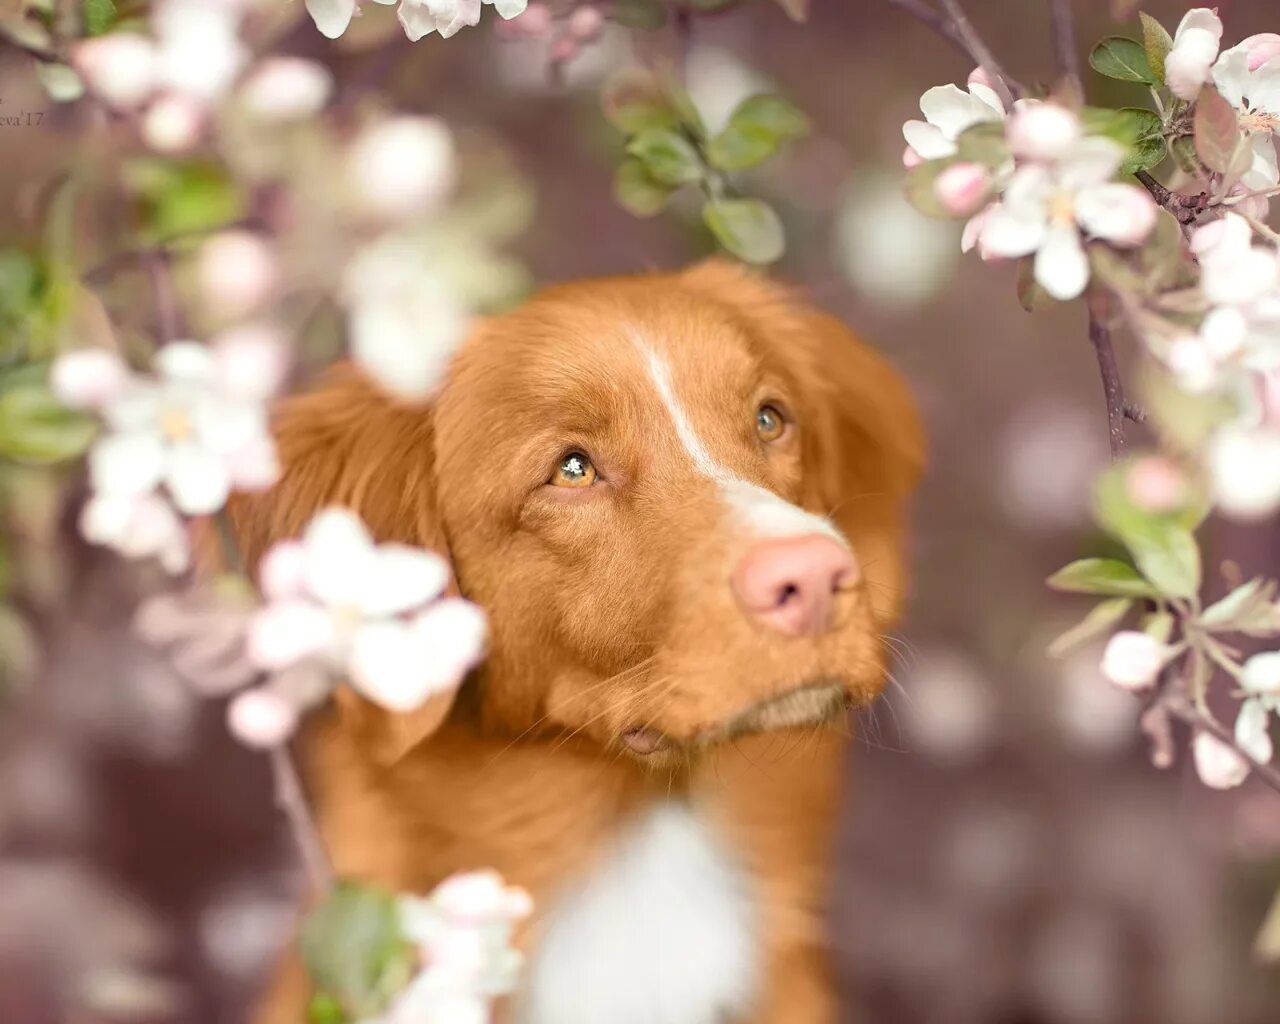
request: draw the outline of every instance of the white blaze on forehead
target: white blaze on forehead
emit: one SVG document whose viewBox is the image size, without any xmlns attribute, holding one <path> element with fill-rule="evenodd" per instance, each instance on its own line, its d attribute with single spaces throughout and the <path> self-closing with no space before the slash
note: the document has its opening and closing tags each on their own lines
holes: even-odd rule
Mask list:
<svg viewBox="0 0 1280 1024">
<path fill-rule="evenodd" d="M 829 520 L 806 511 L 764 488 L 737 477 L 717 462 L 703 443 L 676 394 L 670 364 L 635 331 L 630 329 L 629 336 L 646 361 L 648 374 L 660 397 L 682 446 L 698 471 L 716 483 L 726 504 L 756 535 L 767 537 L 782 537 L 817 534 L 831 537 L 847 547 L 847 540 Z"/>
</svg>

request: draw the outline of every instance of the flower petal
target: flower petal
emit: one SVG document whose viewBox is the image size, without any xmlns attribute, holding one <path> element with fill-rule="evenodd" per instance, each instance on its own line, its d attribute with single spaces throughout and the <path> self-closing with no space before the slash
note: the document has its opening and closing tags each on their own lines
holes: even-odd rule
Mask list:
<svg viewBox="0 0 1280 1024">
<path fill-rule="evenodd" d="M 1034 270 L 1035 279 L 1054 298 L 1064 301 L 1078 297 L 1083 291 L 1089 280 L 1089 269 L 1088 260 L 1075 225 L 1056 224 L 1049 227 L 1043 243 L 1037 251 Z"/>
<path fill-rule="evenodd" d="M 1272 759 L 1274 750 L 1269 731 L 1269 712 L 1260 700 L 1255 699 L 1245 701 L 1241 707 L 1235 725 L 1235 742 L 1250 758 L 1261 764 L 1268 764 Z"/>
<path fill-rule="evenodd" d="M 1225 790 L 1240 785 L 1248 775 L 1249 767 L 1242 757 L 1232 748 L 1207 732 L 1199 732 L 1193 742 L 1194 759 L 1197 771 L 1203 783 L 1212 788 Z"/>
<path fill-rule="evenodd" d="M 349 25 L 356 8 L 356 0 L 306 0 L 306 8 L 320 33 L 330 39 L 339 38 Z"/>
<path fill-rule="evenodd" d="M 89 464 L 91 482 L 96 491 L 113 494 L 139 494 L 152 490 L 162 479 L 165 466 L 165 449 L 158 435 L 143 430 L 109 435 L 98 441 L 90 451 Z"/>
<path fill-rule="evenodd" d="M 52 366 L 50 383 L 54 394 L 62 404 L 75 409 L 94 409 L 100 407 L 121 395 L 130 378 L 129 370 L 118 354 L 105 348 L 75 350 L 60 356 Z"/>
<path fill-rule="evenodd" d="M 1000 113 L 982 99 L 960 88 L 953 83 L 931 88 L 924 93 L 920 101 L 920 109 L 929 123 L 939 128 L 946 138 L 953 140 L 966 129 L 979 122 L 997 120 Z"/>
<path fill-rule="evenodd" d="M 1058 167 L 1058 179 L 1063 187 L 1073 191 L 1089 186 L 1107 182 L 1117 174 L 1126 156 L 1124 147 L 1111 139 L 1098 136 L 1091 136 L 1080 140 L 1060 161 Z"/>
<path fill-rule="evenodd" d="M 1074 208 L 1078 222 L 1091 235 L 1124 246 L 1139 245 L 1155 226 L 1158 210 L 1147 191 L 1132 185 L 1114 183 L 1086 188 L 1075 195 Z"/>
<path fill-rule="evenodd" d="M 435 690 L 428 662 L 429 653 L 424 642 L 407 623 L 399 622 L 364 623 L 355 632 L 348 665 L 353 686 L 366 697 L 384 707 L 397 712 L 409 712 L 421 706 Z"/>
<path fill-rule="evenodd" d="M 990 210 L 981 229 L 980 243 L 983 250 L 995 256 L 1008 257 L 1021 257 L 1036 251 L 1043 242 L 1046 234 L 1046 225 L 1043 219 L 1034 220 L 1016 216 L 1002 203 Z"/>
<path fill-rule="evenodd" d="M 903 127 L 903 134 L 911 149 L 923 160 L 941 159 L 952 155 L 956 152 L 956 145 L 945 137 L 941 130 L 935 126 L 919 120 L 906 121 Z"/>
<path fill-rule="evenodd" d="M 174 341 L 163 346 L 156 354 L 154 364 L 159 376 L 175 383 L 205 385 L 214 381 L 216 368 L 213 352 L 206 346 L 194 341 Z"/>
<path fill-rule="evenodd" d="M 379 546 L 375 551 L 368 571 L 359 583 L 360 591 L 358 605 L 363 614 L 371 618 L 397 615 L 416 609 L 437 597 L 449 582 L 450 570 L 445 560 L 435 553 L 399 544 L 390 543 Z"/>
<path fill-rule="evenodd" d="M 460 598 L 446 598 L 435 603 L 414 620 L 413 628 L 428 652 L 426 664 L 431 685 L 436 691 L 458 685 L 469 670 L 481 660 L 485 649 L 487 630 L 487 622 L 484 613 L 477 605 Z"/>
<path fill-rule="evenodd" d="M 1212 68 L 1212 78 L 1220 94 L 1235 108 L 1242 109 L 1250 86 L 1250 76 L 1247 47 L 1241 44 L 1222 53 Z"/>
<path fill-rule="evenodd" d="M 333 619 L 326 610 L 310 602 L 298 600 L 270 603 L 254 614 L 248 626 L 246 652 L 252 663 L 265 670 L 278 670 L 311 656 L 324 654 L 331 649 L 335 637 Z"/>
<path fill-rule="evenodd" d="M 374 559 L 373 543 L 365 526 L 356 514 L 344 508 L 332 507 L 322 511 L 312 519 L 302 537 L 307 559 L 306 574 L 307 588 L 316 599 L 332 607 L 354 606 L 359 599 L 361 584 Z"/>
<path fill-rule="evenodd" d="M 231 487 L 229 475 L 222 461 L 213 454 L 195 444 L 181 443 L 171 447 L 166 458 L 165 483 L 176 507 L 185 514 L 195 516 L 212 514 L 225 506 Z"/>
</svg>

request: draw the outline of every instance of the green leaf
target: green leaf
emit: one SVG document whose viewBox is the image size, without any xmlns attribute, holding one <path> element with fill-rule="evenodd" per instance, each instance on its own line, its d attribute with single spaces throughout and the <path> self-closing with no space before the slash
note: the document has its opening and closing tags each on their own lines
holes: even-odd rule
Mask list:
<svg viewBox="0 0 1280 1024">
<path fill-rule="evenodd" d="M 63 406 L 53 395 L 43 379 L 6 383 L 0 391 L 0 455 L 19 461 L 42 464 L 56 463 L 77 457 L 85 452 L 96 434 L 96 426 L 92 420 Z"/>
<path fill-rule="evenodd" d="M 326 993 L 317 993 L 309 1002 L 307 1008 L 307 1024 L 346 1024 L 348 1018 L 344 1012 L 340 1002 L 332 996 Z"/>
<path fill-rule="evenodd" d="M 1164 160 L 1168 153 L 1161 119 L 1155 112 L 1143 108 L 1127 107 L 1115 110 L 1099 108 L 1086 108 L 1080 113 L 1087 134 L 1105 136 L 1125 146 L 1127 153 L 1120 172 L 1127 175 L 1150 169 Z"/>
<path fill-rule="evenodd" d="M 1161 23 L 1144 12 L 1138 12 L 1143 32 L 1143 45 L 1149 67 L 1160 83 L 1164 81 L 1165 73 L 1165 60 L 1173 45 L 1173 39 Z"/>
<path fill-rule="evenodd" d="M 97 36 L 105 34 L 114 26 L 117 15 L 116 4 L 111 0 L 83 0 L 83 14 L 85 31 L 88 36 Z"/>
<path fill-rule="evenodd" d="M 778 95 L 761 93 L 749 96 L 738 105 L 730 116 L 730 123 L 737 122 L 755 125 L 768 131 L 781 141 L 793 140 L 807 135 L 811 129 L 811 122 L 807 115 L 792 103 Z"/>
<path fill-rule="evenodd" d="M 1131 597 L 1154 598 L 1160 595 L 1131 565 L 1116 559 L 1088 558 L 1071 563 L 1047 579 L 1047 583 L 1051 588 L 1066 592 Z"/>
<path fill-rule="evenodd" d="M 143 159 L 129 165 L 125 173 L 139 197 L 141 207 L 142 233 L 145 241 L 164 241 L 176 236 L 200 233 L 218 228 L 243 217 L 247 204 L 244 194 L 221 166 L 200 160 L 174 161 Z"/>
<path fill-rule="evenodd" d="M 677 186 L 697 181 L 703 177 L 705 170 L 698 152 L 688 140 L 674 131 L 653 129 L 640 132 L 627 143 L 626 152 L 640 162 L 650 177 L 663 184 Z"/>
<path fill-rule="evenodd" d="M 415 951 L 402 935 L 395 896 L 375 887 L 346 881 L 338 883 L 304 921 L 300 937 L 300 951 L 316 989 L 336 1001 L 346 1015 L 357 1018 L 378 1015 L 411 977 L 416 967 Z"/>
<path fill-rule="evenodd" d="M 667 22 L 667 7 L 659 0 L 615 0 L 610 9 L 611 19 L 625 27 L 650 31 L 662 28 Z"/>
<path fill-rule="evenodd" d="M 1102 634 L 1111 631 L 1125 616 L 1133 605 L 1132 598 L 1117 597 L 1103 601 L 1096 605 L 1080 623 L 1062 633 L 1048 646 L 1047 653 L 1052 657 L 1061 657 L 1072 650 Z"/>
<path fill-rule="evenodd" d="M 1090 65 L 1099 73 L 1109 78 L 1158 86 L 1162 82 L 1154 73 L 1142 45 L 1130 39 L 1121 37 L 1109 37 L 1098 44 L 1091 53 L 1089 59 Z"/>
<path fill-rule="evenodd" d="M 1236 111 L 1230 103 L 1212 86 L 1205 86 L 1196 104 L 1194 120 L 1194 133 L 1196 153 L 1202 163 L 1211 170 L 1225 175 L 1231 174 L 1239 159 L 1238 154 L 1244 149 Z"/>
<path fill-rule="evenodd" d="M 613 195 L 618 204 L 636 217 L 647 218 L 659 213 L 675 190 L 670 186 L 655 181 L 646 171 L 644 166 L 638 159 L 628 158 L 616 170 L 613 185 Z"/>
<path fill-rule="evenodd" d="M 953 217 L 943 206 L 936 193 L 935 184 L 938 176 L 955 161 L 948 158 L 924 162 L 909 170 L 904 177 L 904 194 L 910 204 L 918 211 L 926 216 L 947 219 Z"/>
<path fill-rule="evenodd" d="M 775 262 L 785 251 L 785 240 L 782 225 L 775 211 L 761 200 L 750 198 L 710 200 L 703 206 L 703 220 L 724 248 L 747 263 L 764 264 Z"/>
<path fill-rule="evenodd" d="M 725 129 L 710 140 L 707 149 L 708 160 L 713 166 L 726 171 L 744 170 L 762 163 L 778 151 L 778 138 L 766 128 L 753 124 L 729 122 Z"/>
<path fill-rule="evenodd" d="M 993 170 L 1000 168 L 1009 161 L 1009 149 L 1003 122 L 985 121 L 974 125 L 962 132 L 956 139 L 957 150 L 956 159 L 961 161 L 974 162 Z"/>
<path fill-rule="evenodd" d="M 1192 531 L 1203 513 L 1203 508 L 1191 508 L 1176 513 L 1156 514 L 1141 508 L 1130 499 L 1125 482 L 1128 465 L 1123 463 L 1112 467 L 1099 478 L 1094 494 L 1094 514 L 1100 526 L 1128 548 L 1140 573 L 1164 596 L 1188 599 L 1198 593 L 1200 582 L 1200 556 Z"/>
</svg>

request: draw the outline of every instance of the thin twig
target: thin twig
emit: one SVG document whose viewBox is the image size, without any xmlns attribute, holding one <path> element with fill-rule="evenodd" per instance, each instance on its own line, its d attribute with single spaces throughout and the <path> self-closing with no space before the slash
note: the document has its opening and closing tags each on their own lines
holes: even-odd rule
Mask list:
<svg viewBox="0 0 1280 1024">
<path fill-rule="evenodd" d="M 1127 443 L 1125 435 L 1125 421 L 1127 413 L 1123 387 L 1112 343 L 1110 329 L 1091 309 L 1089 320 L 1089 337 L 1094 349 L 1103 385 L 1106 404 L 1110 447 L 1112 459 L 1119 459 L 1125 454 Z"/>
<path fill-rule="evenodd" d="M 287 819 L 300 853 L 309 878 L 317 892 L 325 892 L 333 885 L 333 871 L 308 807 L 298 774 L 287 746 L 281 745 L 271 749 L 269 756 L 275 788 L 276 803 Z"/>
<path fill-rule="evenodd" d="M 1238 746 L 1232 733 L 1219 723 L 1211 716 L 1201 711 L 1184 699 L 1171 699 L 1163 703 L 1165 708 L 1171 716 L 1199 731 L 1208 733 L 1236 752 L 1249 767 L 1252 773 L 1273 789 L 1280 793 L 1280 771 L 1271 765 L 1257 762 Z"/>
<path fill-rule="evenodd" d="M 981 51 L 975 50 L 971 40 L 961 33 L 952 18 L 938 11 L 922 0 L 885 0 L 888 5 L 915 18 L 951 44 L 975 64 L 982 66 L 994 83 L 1007 109 L 1011 106 L 1012 99 L 1025 94 L 1025 88 L 1008 74 L 984 45 Z M 972 28 L 965 17 L 964 21 L 972 34 Z M 974 32 L 972 37 L 982 44 Z M 986 54 L 985 61 L 981 52 Z"/>
<path fill-rule="evenodd" d="M 958 0 L 939 0 L 944 10 L 950 18 L 952 26 L 976 61 L 983 69 L 992 81 L 993 87 L 1000 97 L 1007 111 L 1013 107 L 1014 91 L 1006 74 L 984 41 L 973 26 Z"/>
<path fill-rule="evenodd" d="M 1072 0 L 1051 0 L 1051 10 L 1054 42 L 1060 71 L 1073 95 L 1073 99 L 1083 101 L 1083 91 L 1081 71 L 1072 6 Z"/>
</svg>

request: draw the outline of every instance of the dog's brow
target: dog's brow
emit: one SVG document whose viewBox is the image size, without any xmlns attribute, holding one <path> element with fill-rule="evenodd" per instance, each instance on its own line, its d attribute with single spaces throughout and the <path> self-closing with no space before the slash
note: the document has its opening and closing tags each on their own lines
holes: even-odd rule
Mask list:
<svg viewBox="0 0 1280 1024">
<path fill-rule="evenodd" d="M 723 480 L 729 477 L 728 472 L 715 461 L 698 436 L 688 415 L 679 402 L 675 393 L 670 364 L 633 328 L 628 328 L 627 335 L 646 361 L 649 377 L 654 384 L 675 428 L 682 445 L 699 470 L 713 480 Z"/>
</svg>

